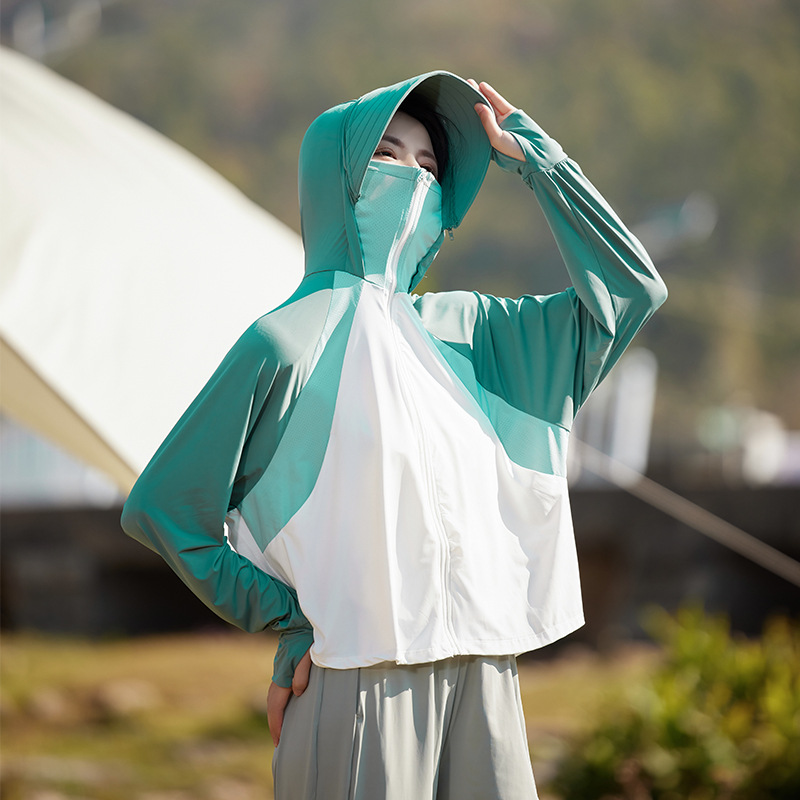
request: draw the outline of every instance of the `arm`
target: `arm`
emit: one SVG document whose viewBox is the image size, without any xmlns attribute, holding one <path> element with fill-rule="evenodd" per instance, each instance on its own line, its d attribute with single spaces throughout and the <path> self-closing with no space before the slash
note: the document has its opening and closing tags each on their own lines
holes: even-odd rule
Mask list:
<svg viewBox="0 0 800 800">
<path fill-rule="evenodd" d="M 493 105 L 476 107 L 495 151 L 492 158 L 505 170 L 517 173 L 535 193 L 556 240 L 573 284 L 568 290 L 549 297 L 526 296 L 511 300 L 476 294 L 448 293 L 421 298 L 416 305 L 429 329 L 445 342 L 452 342 L 473 360 L 479 381 L 486 388 L 528 414 L 569 427 L 576 411 L 616 362 L 637 331 L 666 297 L 666 289 L 643 248 L 559 145 L 525 114 L 512 106 L 485 83 L 479 87 Z"/>
<path fill-rule="evenodd" d="M 307 624 L 293 590 L 260 570 L 230 547 L 224 534 L 224 521 L 234 495 L 249 477 L 238 474 L 241 453 L 268 399 L 279 367 L 262 335 L 254 326 L 243 335 L 159 449 L 138 480 L 123 509 L 122 526 L 126 533 L 160 554 L 187 585 L 207 605 L 222 618 L 247 631 L 259 631 L 269 626 L 281 631 L 301 628 Z"/>
</svg>

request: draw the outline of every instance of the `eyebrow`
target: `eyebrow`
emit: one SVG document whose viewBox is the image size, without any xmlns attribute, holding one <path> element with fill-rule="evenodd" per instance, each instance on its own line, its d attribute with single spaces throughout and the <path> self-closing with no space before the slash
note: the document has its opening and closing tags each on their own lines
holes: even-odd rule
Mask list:
<svg viewBox="0 0 800 800">
<path fill-rule="evenodd" d="M 389 134 L 384 134 L 381 139 L 381 141 L 386 141 L 397 146 L 406 147 L 405 143 L 399 138 Z M 426 149 L 418 151 L 420 155 L 428 157 L 432 159 L 436 163 L 436 158 L 433 152 Z"/>
</svg>

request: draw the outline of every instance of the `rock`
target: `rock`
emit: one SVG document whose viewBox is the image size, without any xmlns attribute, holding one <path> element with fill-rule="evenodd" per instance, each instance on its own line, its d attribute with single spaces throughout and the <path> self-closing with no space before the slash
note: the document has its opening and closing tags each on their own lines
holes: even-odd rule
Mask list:
<svg viewBox="0 0 800 800">
<path fill-rule="evenodd" d="M 96 688 L 91 695 L 91 702 L 95 710 L 101 718 L 108 720 L 124 719 L 150 710 L 159 706 L 162 701 L 159 693 L 155 686 L 146 681 L 135 679 L 121 679 L 105 683 Z"/>
<path fill-rule="evenodd" d="M 76 709 L 64 690 L 57 689 L 50 687 L 45 687 L 35 691 L 30 697 L 26 705 L 26 709 L 30 715 L 37 719 L 53 724 L 69 723 L 75 719 Z"/>
</svg>

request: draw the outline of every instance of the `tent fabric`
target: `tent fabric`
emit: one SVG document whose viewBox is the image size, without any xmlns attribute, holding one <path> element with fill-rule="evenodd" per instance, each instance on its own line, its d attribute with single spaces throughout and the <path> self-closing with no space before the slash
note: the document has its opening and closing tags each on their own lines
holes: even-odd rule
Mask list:
<svg viewBox="0 0 800 800">
<path fill-rule="evenodd" d="M 124 492 L 128 490 L 157 447 L 242 331 L 255 319 L 286 300 L 303 276 L 303 252 L 299 237 L 189 153 L 146 126 L 23 56 L 2 48 L 0 55 L 0 337 L 2 349 L 0 409 L 109 475 Z"/>
</svg>

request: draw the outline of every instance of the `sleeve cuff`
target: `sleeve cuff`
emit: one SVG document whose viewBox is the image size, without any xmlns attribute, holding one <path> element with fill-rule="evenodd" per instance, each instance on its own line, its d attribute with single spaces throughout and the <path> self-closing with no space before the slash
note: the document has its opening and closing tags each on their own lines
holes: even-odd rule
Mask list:
<svg viewBox="0 0 800 800">
<path fill-rule="evenodd" d="M 515 136 L 523 150 L 525 161 L 515 159 L 493 150 L 492 159 L 505 171 L 518 173 L 525 179 L 534 174 L 548 170 L 567 158 L 559 143 L 543 131 L 538 124 L 523 111 L 516 109 L 502 122 L 501 127 Z"/>
<path fill-rule="evenodd" d="M 280 636 L 278 646 L 274 660 L 272 681 L 281 687 L 290 688 L 296 667 L 302 658 L 313 643 L 313 629 L 308 626 L 282 632 Z"/>
</svg>

